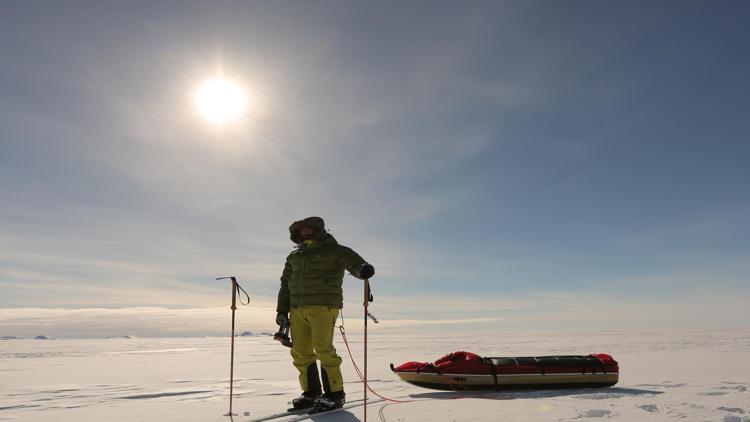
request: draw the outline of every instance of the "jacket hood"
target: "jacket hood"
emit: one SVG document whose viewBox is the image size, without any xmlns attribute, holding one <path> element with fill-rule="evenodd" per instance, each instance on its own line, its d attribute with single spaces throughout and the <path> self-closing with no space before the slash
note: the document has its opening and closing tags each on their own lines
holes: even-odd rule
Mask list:
<svg viewBox="0 0 750 422">
<path fill-rule="evenodd" d="M 292 223 L 289 228 L 290 238 L 295 244 L 300 244 L 303 240 L 300 231 L 303 227 L 307 227 L 313 230 L 315 234 L 310 238 L 317 241 L 323 240 L 327 234 L 324 224 L 324 221 L 321 217 L 313 216 Z"/>
</svg>

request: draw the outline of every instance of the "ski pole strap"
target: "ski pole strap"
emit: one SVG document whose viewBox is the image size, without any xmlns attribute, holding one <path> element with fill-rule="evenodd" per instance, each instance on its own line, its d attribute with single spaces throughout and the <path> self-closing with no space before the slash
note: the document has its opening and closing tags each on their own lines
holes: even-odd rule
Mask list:
<svg viewBox="0 0 750 422">
<path fill-rule="evenodd" d="M 238 282 L 234 281 L 234 287 L 235 291 L 239 296 L 240 294 L 240 303 L 243 305 L 248 305 L 250 301 L 249 295 L 247 293 L 239 284 Z M 248 301 L 244 302 L 242 301 L 240 293 L 244 294 L 247 300 Z"/>
<path fill-rule="evenodd" d="M 369 281 L 367 278 L 365 281 L 365 284 L 367 292 L 367 301 L 371 303 L 374 301 L 374 297 L 373 297 L 369 282 Z"/>
<path fill-rule="evenodd" d="M 371 290 L 369 282 L 370 281 L 366 279 L 364 280 L 365 284 L 365 285 L 367 301 L 363 304 L 365 308 L 367 317 L 368 317 L 375 323 L 379 323 L 379 321 L 368 309 L 367 311 L 368 303 L 372 303 L 374 300 Z"/>
</svg>

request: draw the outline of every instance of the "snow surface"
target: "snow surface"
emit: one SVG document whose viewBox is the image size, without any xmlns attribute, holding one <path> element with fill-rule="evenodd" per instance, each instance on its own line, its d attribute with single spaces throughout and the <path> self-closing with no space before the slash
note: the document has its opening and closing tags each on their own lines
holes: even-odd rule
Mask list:
<svg viewBox="0 0 750 422">
<path fill-rule="evenodd" d="M 372 329 L 369 340 L 369 376 L 372 388 L 386 397 L 413 402 L 372 404 L 368 411 L 368 421 L 572 421 L 591 420 L 650 421 L 672 420 L 738 422 L 750 422 L 750 330 L 735 331 L 581 333 L 510 333 L 461 331 L 456 337 L 440 331 L 425 332 L 415 329 L 396 331 Z M 230 421 L 222 415 L 228 410 L 229 338 L 127 339 L 114 338 L 97 340 L 57 340 L 53 342 L 18 340 L 0 342 L 0 421 Z M 387 364 L 431 360 L 458 349 L 491 356 L 610 353 L 621 363 L 620 383 L 612 388 L 463 394 L 427 390 L 401 382 L 390 370 Z M 234 421 L 245 421 L 284 410 L 288 402 L 299 394 L 296 375 L 287 350 L 267 336 L 236 337 Z M 340 336 L 336 345 L 344 360 L 347 396 L 351 400 L 362 398 L 362 385 L 358 381 Z M 359 407 L 331 415 L 314 417 L 316 421 L 362 421 L 363 409 Z M 350 341 L 355 358 L 362 364 L 362 333 L 350 333 Z"/>
</svg>

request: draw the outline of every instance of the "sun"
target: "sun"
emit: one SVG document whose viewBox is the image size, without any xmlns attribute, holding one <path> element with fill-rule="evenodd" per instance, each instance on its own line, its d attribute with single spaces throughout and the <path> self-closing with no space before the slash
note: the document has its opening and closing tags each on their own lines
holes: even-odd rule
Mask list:
<svg viewBox="0 0 750 422">
<path fill-rule="evenodd" d="M 247 97 L 244 89 L 239 85 L 229 80 L 222 78 L 216 78 L 207 81 L 200 85 L 194 95 L 194 102 L 196 110 L 200 115 L 217 124 L 223 124 L 238 119 L 244 115 L 247 105 Z"/>
</svg>

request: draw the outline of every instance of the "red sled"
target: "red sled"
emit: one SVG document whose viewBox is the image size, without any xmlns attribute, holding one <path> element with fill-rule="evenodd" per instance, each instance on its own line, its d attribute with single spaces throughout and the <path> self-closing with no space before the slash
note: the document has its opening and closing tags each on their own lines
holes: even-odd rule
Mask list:
<svg viewBox="0 0 750 422">
<path fill-rule="evenodd" d="M 482 357 L 473 353 L 460 351 L 444 356 L 433 363 L 425 362 L 408 362 L 396 367 L 391 363 L 391 370 L 404 381 L 425 388 L 454 391 L 477 390 L 551 389 L 562 388 L 607 387 L 615 385 L 619 378 L 619 365 L 610 355 L 603 354 L 527 357 Z"/>
</svg>

